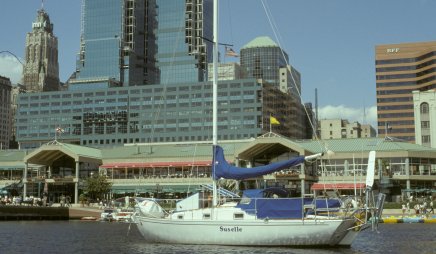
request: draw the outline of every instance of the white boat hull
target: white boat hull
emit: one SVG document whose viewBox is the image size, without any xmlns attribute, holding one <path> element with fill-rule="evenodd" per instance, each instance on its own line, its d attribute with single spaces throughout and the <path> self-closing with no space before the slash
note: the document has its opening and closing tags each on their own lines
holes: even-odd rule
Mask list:
<svg viewBox="0 0 436 254">
<path fill-rule="evenodd" d="M 299 246 L 332 245 L 350 245 L 356 234 L 349 230 L 354 224 L 354 220 L 263 220 L 247 221 L 237 220 L 233 221 L 205 220 L 181 220 L 153 218 L 138 216 L 135 218 L 139 230 L 146 240 L 151 242 L 189 244 L 229 245 L 250 246 Z"/>
</svg>

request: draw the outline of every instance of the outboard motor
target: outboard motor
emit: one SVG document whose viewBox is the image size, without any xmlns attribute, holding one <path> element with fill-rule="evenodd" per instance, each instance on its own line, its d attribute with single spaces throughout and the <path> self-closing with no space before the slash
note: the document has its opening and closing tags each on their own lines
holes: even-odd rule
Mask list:
<svg viewBox="0 0 436 254">
<path fill-rule="evenodd" d="M 376 208 L 376 210 L 374 214 L 374 219 L 372 220 L 373 224 L 373 229 L 377 230 L 379 222 L 381 219 L 382 214 L 384 206 L 385 199 L 387 194 L 379 193 L 377 197 Z"/>
</svg>

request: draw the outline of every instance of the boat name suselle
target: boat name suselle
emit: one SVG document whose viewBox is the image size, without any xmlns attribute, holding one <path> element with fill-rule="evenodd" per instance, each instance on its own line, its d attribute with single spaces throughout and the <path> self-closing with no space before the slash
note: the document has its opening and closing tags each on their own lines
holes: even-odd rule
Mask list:
<svg viewBox="0 0 436 254">
<path fill-rule="evenodd" d="M 242 228 L 241 228 L 237 226 L 232 227 L 228 227 L 220 226 L 220 232 L 242 232 Z"/>
</svg>

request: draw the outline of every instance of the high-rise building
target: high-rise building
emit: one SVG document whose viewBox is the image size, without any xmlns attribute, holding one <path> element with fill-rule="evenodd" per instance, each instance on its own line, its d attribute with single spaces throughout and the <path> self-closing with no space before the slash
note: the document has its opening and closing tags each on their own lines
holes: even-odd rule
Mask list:
<svg viewBox="0 0 436 254">
<path fill-rule="evenodd" d="M 76 64 L 76 72 L 75 79 L 68 82 L 71 84 L 77 84 L 90 83 L 104 87 L 110 86 L 131 85 L 138 85 L 143 84 L 146 79 L 145 68 L 147 59 L 145 57 L 145 38 L 146 34 L 145 25 L 145 1 L 96 0 L 82 0 L 81 37 L 81 43 L 80 50 Z M 70 88 L 78 88 L 74 86 Z"/>
<path fill-rule="evenodd" d="M 285 125 L 277 126 L 282 132 L 289 127 L 291 133 L 288 137 L 297 138 L 306 138 L 306 115 L 304 107 L 301 103 L 301 75 L 297 70 L 288 64 L 289 61 L 287 53 L 283 50 L 270 38 L 266 36 L 262 36 L 254 39 L 240 49 L 240 63 L 242 71 L 241 78 L 252 78 L 261 79 L 266 84 L 272 85 L 278 89 L 283 93 L 289 95 L 284 98 L 276 97 L 272 103 L 277 106 L 273 110 L 274 112 L 279 111 L 284 117 L 281 121 L 287 121 L 289 125 Z M 268 117 L 266 114 L 264 117 Z"/>
<path fill-rule="evenodd" d="M 25 62 L 23 68 L 23 84 L 29 92 L 55 91 L 59 89 L 59 75 L 58 52 L 58 42 L 57 38 L 53 33 L 53 25 L 50 21 L 49 15 L 41 8 L 38 12 L 35 22 L 32 23 L 32 32 L 29 32 L 26 37 L 25 56 Z"/>
<path fill-rule="evenodd" d="M 254 39 L 241 48 L 240 57 L 241 55 L 240 62 L 242 70 L 242 78 L 254 78 L 261 79 L 270 84 L 275 85 L 280 88 L 284 92 L 288 92 L 288 90 L 294 93 L 298 94 L 297 90 L 300 91 L 301 83 L 300 73 L 295 69 L 288 65 L 289 60 L 287 53 L 283 50 L 270 38 L 266 36 L 262 36 Z M 289 69 L 293 70 L 290 73 Z"/>
<path fill-rule="evenodd" d="M 9 144 L 11 137 L 12 126 L 11 119 L 12 121 L 11 104 L 11 90 L 12 88 L 10 79 L 2 76 L 0 76 L 0 150 L 9 148 Z"/>
<path fill-rule="evenodd" d="M 157 66 L 160 72 L 160 84 L 196 82 L 205 81 L 207 78 L 207 64 L 212 61 L 213 20 L 213 0 L 156 0 L 159 11 L 157 17 L 156 35 L 158 48 L 157 53 Z"/>
<path fill-rule="evenodd" d="M 78 55 L 75 78 L 68 82 L 73 85 L 86 84 L 99 85 L 100 88 L 114 86 L 133 86 L 147 84 L 195 82 L 203 81 L 207 71 L 207 61 L 211 61 L 211 43 L 203 38 L 211 38 L 212 22 L 212 16 L 208 15 L 213 7 L 210 0 L 186 1 L 182 0 L 84 0 L 82 8 L 82 20 L 81 49 Z M 80 90 L 80 86 L 72 87 L 76 90 Z"/>
<path fill-rule="evenodd" d="M 436 87 L 436 70 L 435 66 L 436 60 L 436 42 L 421 42 L 417 43 L 411 43 L 378 45 L 375 50 L 376 66 L 377 113 L 378 117 L 378 134 L 404 140 L 410 142 L 415 142 L 415 124 L 414 107 L 412 91 L 416 90 L 421 91 L 425 91 Z"/>
</svg>

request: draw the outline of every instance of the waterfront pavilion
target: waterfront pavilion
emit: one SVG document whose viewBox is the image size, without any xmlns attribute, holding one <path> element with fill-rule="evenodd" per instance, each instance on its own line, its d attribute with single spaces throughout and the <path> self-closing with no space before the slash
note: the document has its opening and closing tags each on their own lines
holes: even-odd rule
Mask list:
<svg viewBox="0 0 436 254">
<path fill-rule="evenodd" d="M 49 192 L 54 195 L 51 200 L 58 201 L 57 197 L 63 194 L 71 194 L 81 190 L 84 179 L 98 172 L 107 176 L 108 181 L 113 184 L 110 197 L 126 195 L 152 195 L 180 197 L 199 190 L 202 185 L 211 184 L 212 146 L 210 142 L 182 142 L 126 144 L 122 146 L 108 147 L 98 149 L 56 142 L 51 142 L 29 153 L 25 151 L 0 151 L 0 166 L 5 180 L 0 180 L 0 185 L 17 178 L 14 183 L 19 184 L 22 178 L 27 192 L 39 197 L 40 190 L 47 185 Z M 336 139 L 322 141 L 304 140 L 292 140 L 273 133 L 268 133 L 260 137 L 240 140 L 221 141 L 220 145 L 224 148 L 226 160 L 241 167 L 252 167 L 286 159 L 299 155 L 310 155 L 330 149 L 332 153 L 313 163 L 309 163 L 246 181 L 241 188 L 258 188 L 264 186 L 282 186 L 296 193 L 308 193 L 313 183 L 334 184 L 365 183 L 368 156 L 369 151 L 376 150 L 376 163 L 374 188 L 388 195 L 388 200 L 399 201 L 400 197 L 412 194 L 409 190 L 424 189 L 432 191 L 436 189 L 436 149 L 414 144 L 380 138 Z"/>
<path fill-rule="evenodd" d="M 62 195 L 65 193 L 71 193 L 74 187 L 74 202 L 79 203 L 78 199 L 79 181 L 81 177 L 87 177 L 94 171 L 102 164 L 101 152 L 99 149 L 76 145 L 71 144 L 61 143 L 55 140 L 46 144 L 26 155 L 23 159 L 24 164 L 23 181 L 23 197 L 27 196 L 28 187 L 33 189 L 32 193 L 36 193 L 35 188 L 38 188 L 38 194 L 40 194 L 42 184 L 44 184 L 44 192 L 50 191 L 52 195 Z M 29 171 L 29 164 L 39 165 L 36 171 Z"/>
<path fill-rule="evenodd" d="M 26 154 L 26 150 L 0 150 L 0 195 L 18 195 L 21 191 L 17 190 L 22 188 L 20 181 L 21 181 L 24 167 L 23 158 Z"/>
<path fill-rule="evenodd" d="M 121 195 L 148 194 L 157 195 L 179 193 L 183 195 L 197 191 L 201 186 L 213 183 L 211 177 L 212 146 L 211 142 L 180 142 L 178 143 L 142 143 L 102 149 L 103 163 L 100 167 L 100 172 L 106 175 L 113 184 L 112 188 L 113 194 Z M 277 134 L 268 133 L 255 139 L 225 141 L 219 142 L 224 150 L 226 160 L 233 164 L 243 167 L 253 167 L 287 159 L 296 156 L 313 154 L 294 142 Z M 267 185 L 274 186 L 284 186 L 292 189 L 296 192 L 306 192 L 312 183 L 316 181 L 316 164 L 301 165 L 288 170 L 298 173 L 289 178 L 276 180 L 275 174 L 245 181 L 244 188 L 259 188 Z"/>
</svg>

